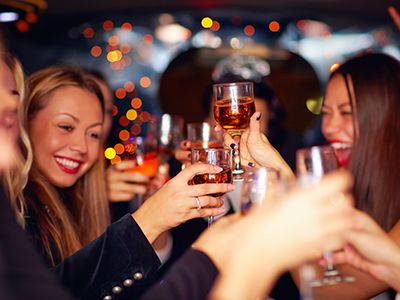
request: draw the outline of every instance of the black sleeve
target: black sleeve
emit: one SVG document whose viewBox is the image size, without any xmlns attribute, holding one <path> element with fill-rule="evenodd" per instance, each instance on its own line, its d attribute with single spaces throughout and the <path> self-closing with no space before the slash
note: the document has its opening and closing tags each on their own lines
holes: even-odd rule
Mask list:
<svg viewBox="0 0 400 300">
<path fill-rule="evenodd" d="M 75 297 L 86 300 L 95 299 L 133 299 L 139 295 L 144 284 L 147 278 L 151 276 L 160 266 L 160 262 L 152 247 L 138 225 L 129 214 L 107 228 L 106 232 L 100 237 L 65 260 L 55 268 L 65 286 L 69 288 Z"/>
<path fill-rule="evenodd" d="M 172 267 L 161 281 L 150 289 L 140 300 L 157 300 L 161 299 L 185 300 L 187 299 L 194 300 L 206 299 L 218 274 L 218 270 L 208 256 L 202 252 L 192 249 L 187 251 Z"/>
</svg>

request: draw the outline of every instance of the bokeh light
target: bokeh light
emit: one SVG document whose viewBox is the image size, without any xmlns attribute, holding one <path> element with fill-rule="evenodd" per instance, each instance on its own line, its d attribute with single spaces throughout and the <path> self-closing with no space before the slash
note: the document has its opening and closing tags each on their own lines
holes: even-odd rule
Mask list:
<svg viewBox="0 0 400 300">
<path fill-rule="evenodd" d="M 111 161 L 111 164 L 114 165 L 120 163 L 122 161 L 120 156 L 116 155 Z"/>
<path fill-rule="evenodd" d="M 92 50 L 90 51 L 92 56 L 97 57 L 98 57 L 102 54 L 102 50 L 100 46 L 94 46 L 90 49 Z"/>
<path fill-rule="evenodd" d="M 112 159 L 116 156 L 116 150 L 113 148 L 110 147 L 106 149 L 104 153 L 104 154 L 106 158 L 111 160 Z"/>
<path fill-rule="evenodd" d="M 119 36 L 115 35 L 111 36 L 108 40 L 108 42 L 112 47 L 116 47 L 119 43 Z"/>
<path fill-rule="evenodd" d="M 123 144 L 119 143 L 117 143 L 114 147 L 114 149 L 116 153 L 116 154 L 121 155 L 124 151 L 125 150 Z"/>
<path fill-rule="evenodd" d="M 88 39 L 93 37 L 95 33 L 93 29 L 94 28 L 88 27 L 86 27 L 83 32 L 84 37 Z"/>
<path fill-rule="evenodd" d="M 115 116 L 118 114 L 118 107 L 115 105 L 113 105 L 112 110 L 112 115 Z"/>
<path fill-rule="evenodd" d="M 112 21 L 108 20 L 106 20 L 106 22 L 105 20 L 103 24 L 103 28 L 105 31 L 109 31 L 113 29 L 114 27 L 114 25 Z"/>
<path fill-rule="evenodd" d="M 209 28 L 213 31 L 218 31 L 220 28 L 220 24 L 219 22 L 214 20 L 212 23 L 212 26 Z"/>
<path fill-rule="evenodd" d="M 117 90 L 116 88 L 115 95 L 118 99 L 122 99 L 126 97 L 126 90 L 122 88 L 118 88 Z"/>
<path fill-rule="evenodd" d="M 134 91 L 135 87 L 135 84 L 133 82 L 129 81 L 124 84 L 124 88 L 128 93 L 129 91 L 129 93 Z"/>
<path fill-rule="evenodd" d="M 153 43 L 154 39 L 152 35 L 150 34 L 146 34 L 145 36 L 144 34 L 143 40 L 145 44 L 149 44 Z"/>
<path fill-rule="evenodd" d="M 127 22 L 126 22 L 122 24 L 121 29 L 125 31 L 132 31 L 133 26 L 132 25 L 131 23 Z"/>
<path fill-rule="evenodd" d="M 330 68 L 330 72 L 332 73 L 336 71 L 339 67 L 341 65 L 339 63 L 335 63 L 331 65 Z"/>
<path fill-rule="evenodd" d="M 18 30 L 18 31 L 23 32 L 28 32 L 30 27 L 28 23 L 27 22 L 23 20 L 18 20 L 20 21 L 17 21 L 15 25 Z"/>
<path fill-rule="evenodd" d="M 34 24 L 32 23 L 37 23 L 39 18 L 38 19 L 38 15 L 32 12 L 28 13 L 27 13 L 25 17 L 25 20 L 29 23 Z"/>
<path fill-rule="evenodd" d="M 132 135 L 139 135 L 141 133 L 141 129 L 140 125 L 136 124 L 135 124 L 131 127 L 131 131 Z"/>
<path fill-rule="evenodd" d="M 129 109 L 126 114 L 127 119 L 131 121 L 135 120 L 137 118 L 137 114 L 136 110 L 132 109 Z"/>
<path fill-rule="evenodd" d="M 270 22 L 268 28 L 269 26 L 270 31 L 274 32 L 278 32 L 280 29 L 280 24 L 276 21 L 272 21 Z"/>
<path fill-rule="evenodd" d="M 120 50 L 122 53 L 126 54 L 130 52 L 131 50 L 131 46 L 129 44 L 125 43 L 121 45 Z"/>
<path fill-rule="evenodd" d="M 246 25 L 244 28 L 244 32 L 247 36 L 251 36 L 254 35 L 255 31 L 255 30 L 254 26 L 250 25 Z"/>
<path fill-rule="evenodd" d="M 129 139 L 130 138 L 130 134 L 129 131 L 128 131 L 124 129 L 120 131 L 119 134 L 119 138 L 123 141 L 125 141 Z"/>
<path fill-rule="evenodd" d="M 306 102 L 306 106 L 308 110 L 312 113 L 316 115 L 320 114 L 323 100 L 322 97 L 320 97 L 316 99 L 307 99 Z"/>
<path fill-rule="evenodd" d="M 211 27 L 213 24 L 213 20 L 209 17 L 204 17 L 201 22 L 201 24 L 203 27 L 204 28 L 211 28 Z"/>
<path fill-rule="evenodd" d="M 128 126 L 129 122 L 128 118 L 125 116 L 121 116 L 119 120 L 119 124 L 123 127 L 124 127 Z"/>
<path fill-rule="evenodd" d="M 131 106 L 136 109 L 139 109 L 142 105 L 142 100 L 140 98 L 136 97 L 134 98 L 133 98 L 131 102 Z"/>
<path fill-rule="evenodd" d="M 122 55 L 121 51 L 117 50 L 113 50 L 113 51 L 108 52 L 107 56 L 107 60 L 110 62 L 117 62 L 121 60 L 122 59 Z"/>
<path fill-rule="evenodd" d="M 144 112 L 140 114 L 140 118 L 143 122 L 147 122 L 150 121 L 151 117 L 151 114 L 148 112 Z"/>
<path fill-rule="evenodd" d="M 140 84 L 143 88 L 147 88 L 151 86 L 151 79 L 149 77 L 145 76 L 143 76 L 140 80 Z"/>
</svg>

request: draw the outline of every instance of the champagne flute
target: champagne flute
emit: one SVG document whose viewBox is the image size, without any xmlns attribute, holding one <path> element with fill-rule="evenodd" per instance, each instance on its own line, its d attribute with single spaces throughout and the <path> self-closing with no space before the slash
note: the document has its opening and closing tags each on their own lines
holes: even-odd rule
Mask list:
<svg viewBox="0 0 400 300">
<path fill-rule="evenodd" d="M 248 128 L 251 116 L 255 113 L 253 86 L 253 82 L 238 82 L 234 83 L 213 84 L 214 110 L 214 117 L 217 123 L 226 131 L 230 134 L 237 144 L 239 145 L 241 134 Z M 244 171 L 241 166 L 239 148 L 233 152 L 234 160 L 234 166 L 232 172 L 235 180 L 243 180 L 243 175 Z"/>
<path fill-rule="evenodd" d="M 213 148 L 199 149 L 193 148 L 191 151 L 191 160 L 192 164 L 201 163 L 205 163 L 219 166 L 223 169 L 220 173 L 206 174 L 198 174 L 193 177 L 189 182 L 189 184 L 219 183 L 232 183 L 231 157 L 229 149 L 219 148 Z M 211 226 L 214 221 L 214 216 L 210 216 L 208 219 L 208 226 Z M 210 194 L 211 196 L 216 197 L 221 197 L 224 193 L 219 193 L 215 194 Z"/>
<path fill-rule="evenodd" d="M 300 185 L 307 186 L 317 182 L 326 174 L 337 169 L 338 167 L 338 163 L 333 148 L 329 146 L 314 146 L 316 147 L 304 148 L 296 151 L 296 171 Z M 344 282 L 354 282 L 355 278 L 351 276 L 342 275 L 335 267 L 332 260 L 332 252 L 325 252 L 324 257 L 326 264 L 325 270 L 322 278 L 312 281 L 311 285 L 315 287 L 326 285 L 332 285 Z"/>
<path fill-rule="evenodd" d="M 279 171 L 275 169 L 266 167 L 259 167 L 257 168 L 248 169 L 245 173 L 241 191 L 240 204 L 241 209 L 241 213 L 244 214 L 250 209 L 254 206 L 268 205 L 280 196 L 282 190 L 281 179 Z"/>
</svg>

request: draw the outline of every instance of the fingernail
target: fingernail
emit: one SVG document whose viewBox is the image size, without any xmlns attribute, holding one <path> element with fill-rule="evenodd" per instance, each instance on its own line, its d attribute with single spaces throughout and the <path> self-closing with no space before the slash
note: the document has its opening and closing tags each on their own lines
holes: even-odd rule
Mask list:
<svg viewBox="0 0 400 300">
<path fill-rule="evenodd" d="M 188 145 L 187 141 L 184 141 L 183 143 L 183 147 L 187 147 L 187 143 Z"/>
<path fill-rule="evenodd" d="M 218 166 L 214 166 L 214 169 L 219 172 L 220 172 L 224 169 Z"/>
<path fill-rule="evenodd" d="M 231 149 L 235 149 L 236 148 L 236 144 L 235 143 L 231 143 L 230 145 Z"/>
<path fill-rule="evenodd" d="M 261 118 L 261 113 L 259 112 L 257 113 L 258 115 L 256 118 L 256 119 L 258 122 Z"/>
<path fill-rule="evenodd" d="M 188 159 L 192 158 L 191 157 L 191 152 L 189 152 L 187 156 Z"/>
<path fill-rule="evenodd" d="M 256 165 L 252 162 L 249 162 L 248 165 L 248 166 L 252 168 Z"/>
<path fill-rule="evenodd" d="M 225 210 L 222 206 L 221 208 L 217 208 L 217 210 L 216 208 L 217 214 L 221 214 L 225 212 Z"/>
</svg>

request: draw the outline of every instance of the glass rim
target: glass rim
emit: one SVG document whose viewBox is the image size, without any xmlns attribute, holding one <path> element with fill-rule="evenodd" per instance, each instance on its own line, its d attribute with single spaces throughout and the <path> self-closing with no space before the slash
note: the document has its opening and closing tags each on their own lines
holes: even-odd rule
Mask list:
<svg viewBox="0 0 400 300">
<path fill-rule="evenodd" d="M 230 152 L 231 150 L 230 148 L 226 147 L 218 147 L 212 148 L 214 147 L 204 148 L 198 148 L 194 147 L 196 148 L 191 148 L 191 152 L 198 151 L 206 151 L 204 152 L 211 150 L 215 151 L 220 150 L 218 151 L 223 150 L 227 151 L 226 150 Z"/>
<path fill-rule="evenodd" d="M 227 86 L 244 85 L 254 85 L 253 82 L 249 81 L 241 81 L 239 82 L 220 83 L 217 83 L 213 84 L 213 87 L 220 87 Z"/>
</svg>

